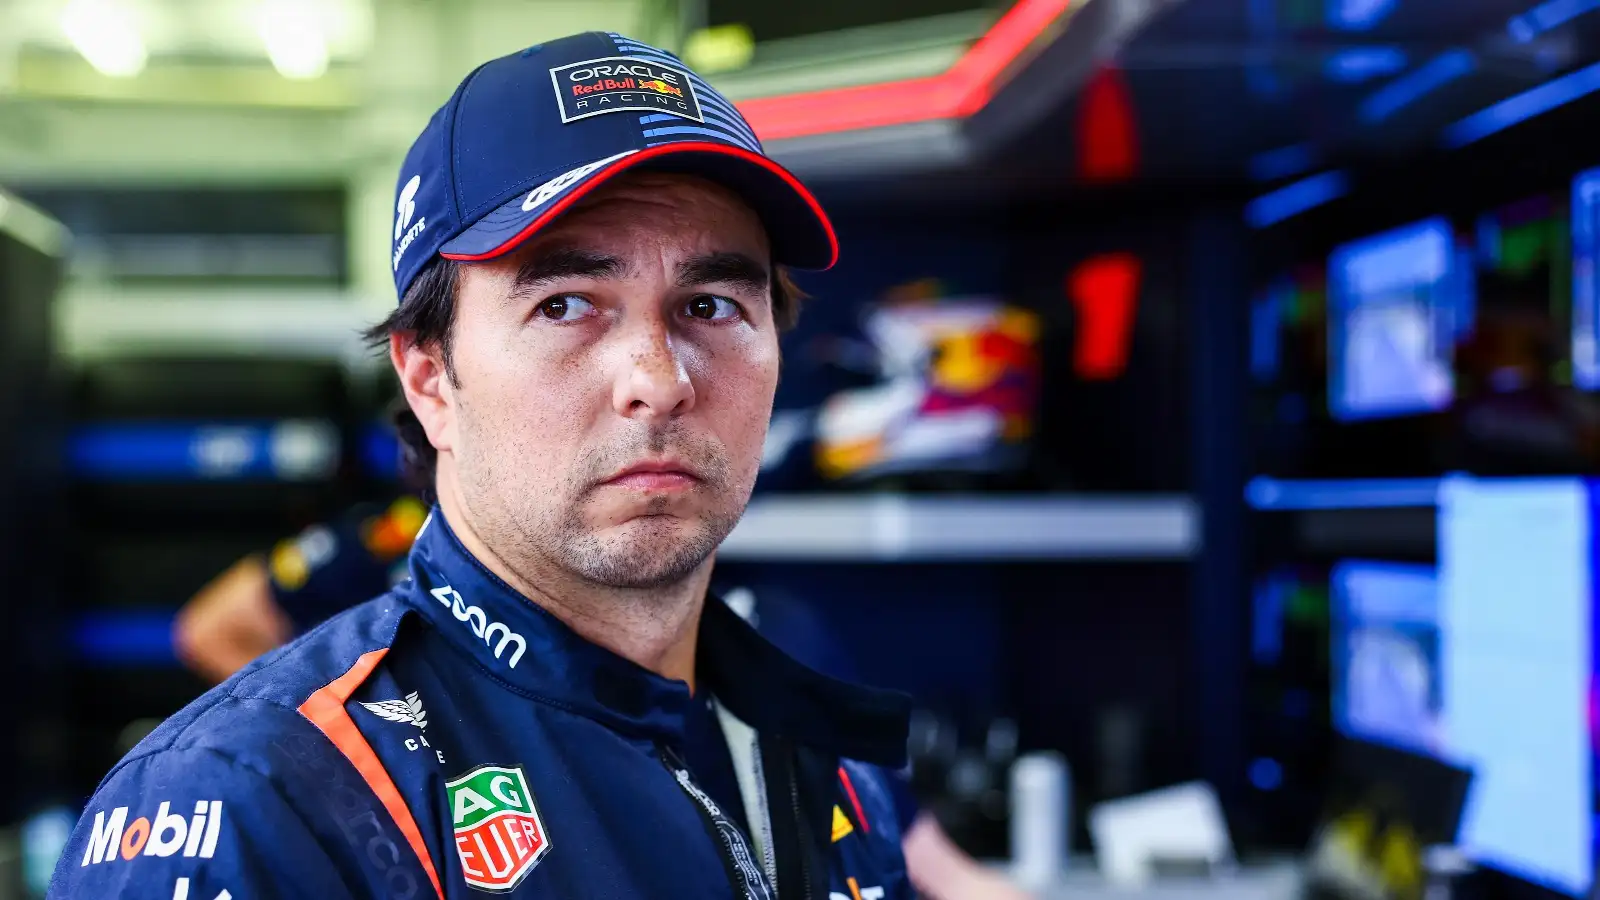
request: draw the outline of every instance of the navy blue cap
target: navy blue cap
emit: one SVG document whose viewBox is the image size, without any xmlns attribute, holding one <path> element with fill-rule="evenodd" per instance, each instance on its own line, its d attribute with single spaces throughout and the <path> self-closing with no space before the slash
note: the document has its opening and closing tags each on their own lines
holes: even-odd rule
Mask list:
<svg viewBox="0 0 1600 900">
<path fill-rule="evenodd" d="M 740 195 L 762 219 L 772 245 L 775 262 L 803 269 L 828 269 L 837 258 L 837 240 L 827 216 L 811 193 L 790 173 L 766 156 L 755 134 L 738 110 L 674 55 L 612 33 L 592 32 L 554 40 L 484 64 L 468 76 L 431 120 L 408 153 L 398 181 L 392 257 L 397 292 L 402 296 L 416 274 L 436 255 L 463 261 L 488 260 L 509 252 L 609 177 L 635 166 L 698 175 L 723 184 Z"/>
</svg>

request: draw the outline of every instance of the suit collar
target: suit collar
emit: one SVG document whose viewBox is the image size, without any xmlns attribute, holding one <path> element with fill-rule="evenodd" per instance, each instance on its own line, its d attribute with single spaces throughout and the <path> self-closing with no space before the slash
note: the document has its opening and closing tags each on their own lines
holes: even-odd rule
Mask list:
<svg viewBox="0 0 1600 900">
<path fill-rule="evenodd" d="M 691 698 L 685 682 L 667 679 L 579 636 L 563 622 L 494 575 L 462 545 L 437 506 L 418 535 L 409 559 L 410 580 L 397 590 L 434 625 L 442 636 L 472 657 L 486 673 L 522 691 L 589 716 L 618 731 L 680 743 Z M 844 757 L 889 765 L 903 762 L 910 700 L 901 694 L 847 684 L 816 673 L 780 651 L 716 597 L 708 596 L 701 619 L 696 664 L 706 688 L 735 715 L 759 731 Z"/>
</svg>

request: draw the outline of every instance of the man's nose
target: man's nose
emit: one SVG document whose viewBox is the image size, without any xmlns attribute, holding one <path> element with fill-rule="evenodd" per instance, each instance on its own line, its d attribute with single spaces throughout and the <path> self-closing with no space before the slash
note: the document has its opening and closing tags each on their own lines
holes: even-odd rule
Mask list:
<svg viewBox="0 0 1600 900">
<path fill-rule="evenodd" d="M 614 405 L 618 414 L 626 417 L 665 420 L 687 412 L 694 405 L 695 389 L 666 322 L 641 323 L 630 335 L 625 350 L 627 358 L 618 375 L 614 391 Z"/>
</svg>

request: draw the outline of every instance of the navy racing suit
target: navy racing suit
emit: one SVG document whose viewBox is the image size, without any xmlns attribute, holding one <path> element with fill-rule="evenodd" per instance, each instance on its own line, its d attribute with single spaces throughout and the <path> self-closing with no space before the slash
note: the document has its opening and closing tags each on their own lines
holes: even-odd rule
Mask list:
<svg viewBox="0 0 1600 900">
<path fill-rule="evenodd" d="M 909 700 L 898 694 L 850 685 L 813 672 L 776 649 L 721 601 L 708 597 L 697 643 L 697 696 L 682 682 L 665 679 L 587 641 L 494 576 L 465 550 L 435 508 L 408 557 L 410 578 L 375 600 L 356 606 L 245 668 L 165 722 L 114 768 L 97 789 L 58 864 L 48 897 L 244 900 L 273 897 L 376 898 L 715 898 L 753 900 L 897 900 L 910 897 L 893 801 L 883 769 L 904 761 Z M 725 732 L 734 788 L 708 794 L 685 752 L 685 729 L 708 700 Z"/>
</svg>

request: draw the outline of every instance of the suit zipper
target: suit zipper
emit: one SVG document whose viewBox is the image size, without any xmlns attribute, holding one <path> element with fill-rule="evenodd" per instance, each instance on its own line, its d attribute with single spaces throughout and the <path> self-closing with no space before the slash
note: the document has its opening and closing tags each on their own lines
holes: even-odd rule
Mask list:
<svg viewBox="0 0 1600 900">
<path fill-rule="evenodd" d="M 817 900 L 828 897 L 826 882 L 817 885 L 817 872 L 813 872 L 818 850 L 813 841 L 813 829 L 804 809 L 800 787 L 800 763 L 799 754 L 793 744 L 786 739 L 769 737 L 762 741 L 762 755 L 766 762 L 767 788 L 773 800 L 774 843 L 779 874 L 777 887 L 783 900 Z M 789 816 L 783 815 L 781 798 L 787 793 L 789 801 Z"/>
<path fill-rule="evenodd" d="M 796 771 L 797 767 L 792 759 L 787 770 L 792 811 L 796 822 L 802 848 L 808 848 L 810 844 L 807 823 L 801 807 Z M 810 864 L 802 864 L 801 868 L 803 897 L 808 900 L 813 897 Z"/>
</svg>

